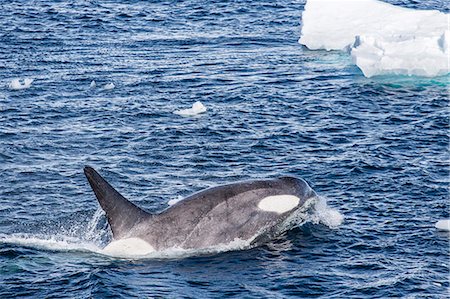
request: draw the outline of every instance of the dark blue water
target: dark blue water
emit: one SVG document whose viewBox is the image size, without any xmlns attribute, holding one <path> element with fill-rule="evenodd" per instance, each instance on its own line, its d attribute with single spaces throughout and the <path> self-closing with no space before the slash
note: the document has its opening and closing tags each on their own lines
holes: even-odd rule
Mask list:
<svg viewBox="0 0 450 299">
<path fill-rule="evenodd" d="M 75 1 L 3 1 L 0 5 L 0 254 L 0 297 L 74 298 L 131 297 L 190 298 L 278 298 L 282 297 L 369 298 L 377 297 L 442 298 L 449 295 L 449 235 L 435 231 L 434 222 L 449 217 L 449 77 L 425 78 L 395 77 L 364 78 L 345 53 L 305 50 L 298 43 L 304 1 L 158 1 Z M 337 229 L 313 221 L 290 231 L 264 245 L 251 249 L 185 257 L 127 260 L 115 259 L 98 254 L 88 246 L 104 246 L 112 236 L 81 170 L 86 163 L 97 168 L 126 196 L 151 212 L 167 209 L 169 200 L 181 198 L 204 188 L 239 180 L 294 175 L 306 179 L 317 192 L 346 217 Z M 446 1 L 403 1 L 389 1 L 409 8 L 449 10 Z M 199 99 L 209 110 L 195 118 L 183 118 L 171 112 L 188 107 Z M 6 87 L 13 78 L 35 78 L 31 88 L 17 91 Z M 112 82 L 117 86 L 112 90 L 102 90 L 103 85 Z M 89 89 L 90 81 L 96 80 L 98 88 Z"/>
</svg>

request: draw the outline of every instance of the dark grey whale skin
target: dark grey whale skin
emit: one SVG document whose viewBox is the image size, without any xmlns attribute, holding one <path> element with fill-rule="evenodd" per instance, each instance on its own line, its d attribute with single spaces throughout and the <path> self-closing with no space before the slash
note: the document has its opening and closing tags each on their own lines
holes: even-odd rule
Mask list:
<svg viewBox="0 0 450 299">
<path fill-rule="evenodd" d="M 269 232 L 302 206 L 310 199 L 317 196 L 315 192 L 304 180 L 291 177 L 282 177 L 277 179 L 245 181 L 205 189 L 186 198 L 158 214 L 151 214 L 138 207 L 125 198 L 117 191 L 91 167 L 85 166 L 84 172 L 102 208 L 105 212 L 115 240 L 130 238 L 140 238 L 147 242 L 157 251 L 175 247 L 190 249 L 205 248 L 223 244 L 227 244 L 238 238 L 242 240 L 248 240 L 259 234 Z M 300 201 L 296 208 L 281 214 L 265 211 L 258 208 L 258 204 L 263 198 L 277 195 L 293 195 L 298 197 Z"/>
</svg>

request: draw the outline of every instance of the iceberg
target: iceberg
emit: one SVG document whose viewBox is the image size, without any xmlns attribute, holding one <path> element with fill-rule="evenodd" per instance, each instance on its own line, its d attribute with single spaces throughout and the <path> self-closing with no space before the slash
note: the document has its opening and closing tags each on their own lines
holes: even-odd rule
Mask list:
<svg viewBox="0 0 450 299">
<path fill-rule="evenodd" d="M 312 50 L 322 49 L 327 50 L 341 50 L 350 52 L 354 63 L 358 66 L 366 77 L 389 74 L 400 75 L 413 75 L 430 77 L 450 74 L 450 46 L 449 15 L 435 10 L 416 10 L 396 6 L 376 0 L 307 0 L 302 17 L 302 28 L 299 43 Z"/>
</svg>

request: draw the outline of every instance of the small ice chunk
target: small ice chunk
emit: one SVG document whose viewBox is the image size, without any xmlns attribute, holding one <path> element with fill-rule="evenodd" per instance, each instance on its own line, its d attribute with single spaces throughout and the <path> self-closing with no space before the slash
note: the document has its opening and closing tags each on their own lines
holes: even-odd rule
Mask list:
<svg viewBox="0 0 450 299">
<path fill-rule="evenodd" d="M 200 101 L 196 101 L 192 106 L 192 108 L 184 109 L 175 111 L 172 113 L 182 116 L 194 116 L 207 111 L 207 109 Z"/>
<path fill-rule="evenodd" d="M 450 64 L 448 63 L 449 33 L 448 25 L 449 15 L 435 10 L 420 10 L 404 8 L 375 0 L 307 0 L 302 17 L 302 23 L 301 36 L 299 42 L 310 49 L 341 50 L 350 52 L 354 62 L 362 71 L 366 77 L 389 74 L 394 75 L 413 75 L 430 77 L 444 75 L 450 73 Z"/>
<path fill-rule="evenodd" d="M 90 84 L 90 88 L 95 88 L 96 87 L 96 83 L 93 79 Z"/>
<path fill-rule="evenodd" d="M 103 87 L 104 90 L 111 90 L 115 88 L 115 87 L 114 83 L 107 83 L 109 84 L 105 84 Z"/>
<path fill-rule="evenodd" d="M 439 230 L 446 231 L 450 231 L 450 220 L 439 220 L 435 225 L 435 227 Z"/>
<path fill-rule="evenodd" d="M 10 82 L 9 87 L 10 89 L 14 90 L 18 90 L 25 89 L 29 88 L 34 80 L 29 78 L 26 78 L 22 80 L 18 79 L 14 79 Z"/>
</svg>

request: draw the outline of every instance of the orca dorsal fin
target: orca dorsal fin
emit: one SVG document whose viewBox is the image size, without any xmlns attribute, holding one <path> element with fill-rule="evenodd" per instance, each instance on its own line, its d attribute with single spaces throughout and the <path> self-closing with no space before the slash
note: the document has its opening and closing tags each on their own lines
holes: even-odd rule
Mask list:
<svg viewBox="0 0 450 299">
<path fill-rule="evenodd" d="M 130 231 L 136 224 L 149 217 L 151 215 L 135 205 L 124 197 L 117 191 L 102 177 L 91 167 L 85 166 L 84 172 L 95 194 L 100 205 L 105 212 L 113 234 L 114 239 L 120 239 L 127 236 Z"/>
</svg>

